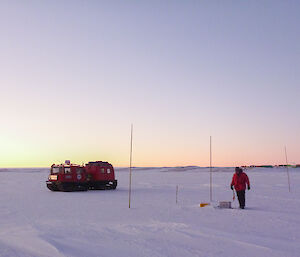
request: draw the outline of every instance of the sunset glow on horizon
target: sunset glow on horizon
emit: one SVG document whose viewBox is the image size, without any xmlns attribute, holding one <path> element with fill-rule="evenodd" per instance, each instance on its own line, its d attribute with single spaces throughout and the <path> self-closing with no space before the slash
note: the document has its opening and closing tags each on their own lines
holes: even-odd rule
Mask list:
<svg viewBox="0 0 300 257">
<path fill-rule="evenodd" d="M 1 84 L 0 107 L 1 122 L 0 131 L 0 168 L 17 167 L 48 167 L 53 163 L 61 163 L 67 159 L 78 164 L 99 160 L 108 161 L 117 167 L 127 167 L 129 163 L 130 135 L 130 124 L 133 123 L 133 166 L 147 167 L 196 165 L 209 167 L 209 139 L 212 135 L 212 166 L 230 166 L 275 164 L 286 164 L 284 149 L 286 145 L 289 164 L 300 164 L 300 121 L 299 117 L 300 103 L 300 32 L 300 3 L 289 1 L 240 2 L 168 1 L 164 2 L 82 1 L 1 1 L 0 6 L 0 22 L 1 34 L 0 50 Z"/>
</svg>

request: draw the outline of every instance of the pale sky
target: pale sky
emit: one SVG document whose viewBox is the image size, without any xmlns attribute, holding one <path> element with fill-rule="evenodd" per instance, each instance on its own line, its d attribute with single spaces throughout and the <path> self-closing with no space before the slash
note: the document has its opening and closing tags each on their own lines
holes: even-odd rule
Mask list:
<svg viewBox="0 0 300 257">
<path fill-rule="evenodd" d="M 209 165 L 209 137 L 212 136 L 213 156 L 213 166 L 230 166 L 260 164 L 278 164 L 285 163 L 284 147 L 287 146 L 289 163 L 300 163 L 300 84 L 300 1 L 70 1 L 8 1 L 0 1 L 0 83 L 1 87 L 0 112 L 2 123 L 0 127 L 0 167 L 43 167 L 69 159 L 76 164 L 96 160 L 110 161 L 114 166 L 129 166 L 130 124 L 134 124 L 133 141 L 133 166 L 150 166 Z"/>
</svg>

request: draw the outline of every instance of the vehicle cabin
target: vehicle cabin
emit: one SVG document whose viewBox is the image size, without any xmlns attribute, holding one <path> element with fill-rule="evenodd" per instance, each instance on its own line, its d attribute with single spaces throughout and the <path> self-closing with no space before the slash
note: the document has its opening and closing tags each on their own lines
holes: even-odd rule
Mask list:
<svg viewBox="0 0 300 257">
<path fill-rule="evenodd" d="M 83 191 L 87 190 L 87 182 L 86 173 L 84 167 L 77 165 L 69 164 L 71 165 L 62 165 L 64 164 L 57 165 L 53 164 L 51 167 L 50 174 L 48 178 L 47 185 L 48 188 L 53 191 Z"/>
</svg>

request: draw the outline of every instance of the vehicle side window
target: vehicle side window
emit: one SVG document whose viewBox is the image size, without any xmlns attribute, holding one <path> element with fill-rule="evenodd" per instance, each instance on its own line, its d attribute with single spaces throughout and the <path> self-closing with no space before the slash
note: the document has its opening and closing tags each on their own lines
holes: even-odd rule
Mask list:
<svg viewBox="0 0 300 257">
<path fill-rule="evenodd" d="M 109 175 L 111 171 L 108 167 L 107 172 Z"/>
<path fill-rule="evenodd" d="M 101 168 L 101 173 L 105 173 L 105 172 L 104 168 Z"/>
<path fill-rule="evenodd" d="M 65 174 L 71 173 L 71 168 L 69 167 L 65 167 Z"/>
</svg>

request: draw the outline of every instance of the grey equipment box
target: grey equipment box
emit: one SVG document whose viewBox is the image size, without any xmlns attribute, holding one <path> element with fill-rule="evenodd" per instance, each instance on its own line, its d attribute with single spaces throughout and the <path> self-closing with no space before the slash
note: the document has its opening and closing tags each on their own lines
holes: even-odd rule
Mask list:
<svg viewBox="0 0 300 257">
<path fill-rule="evenodd" d="M 220 201 L 219 204 L 219 206 L 217 207 L 222 208 L 231 208 L 231 202 L 229 201 Z"/>
</svg>

